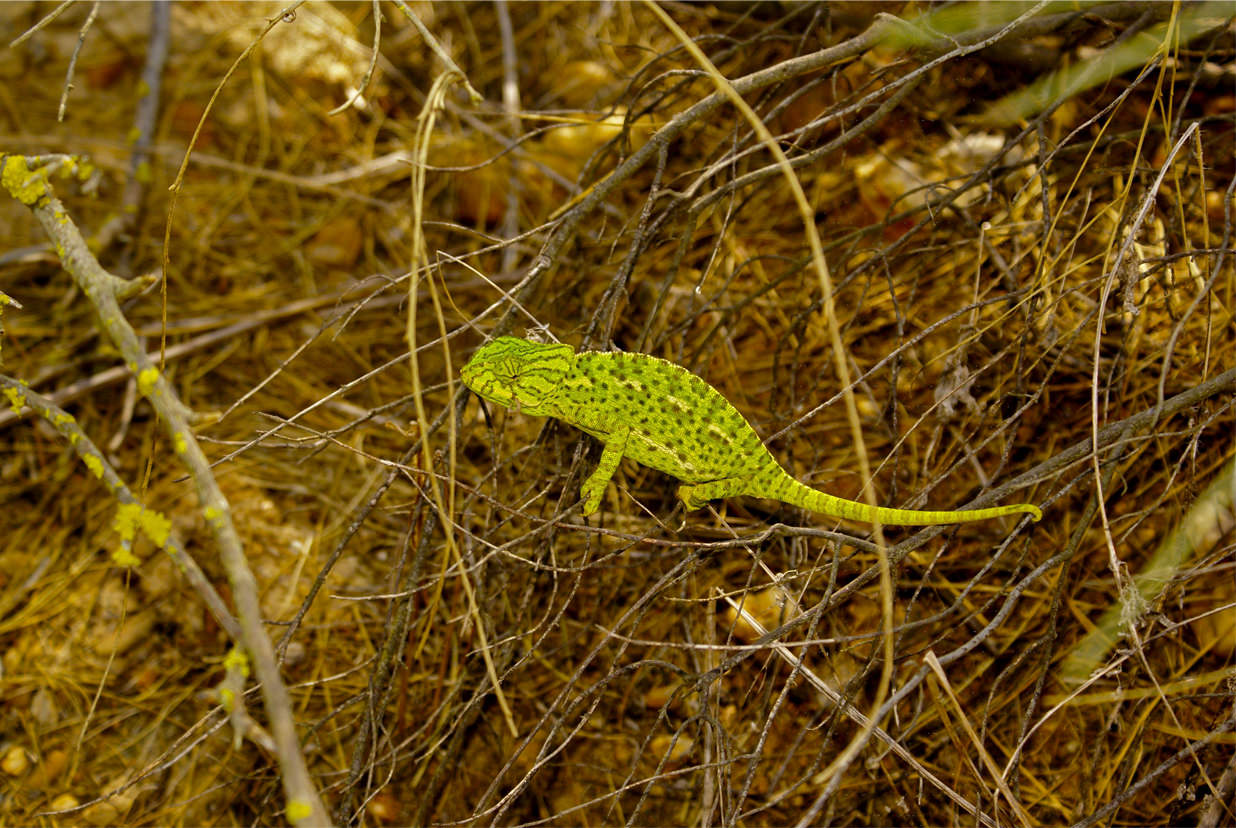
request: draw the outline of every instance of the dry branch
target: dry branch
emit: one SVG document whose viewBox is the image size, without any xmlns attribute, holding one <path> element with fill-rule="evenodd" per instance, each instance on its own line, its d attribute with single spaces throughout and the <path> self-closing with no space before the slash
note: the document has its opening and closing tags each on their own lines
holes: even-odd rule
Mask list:
<svg viewBox="0 0 1236 828">
<path fill-rule="evenodd" d="M 0 166 L 6 191 L 31 210 L 51 240 L 67 271 L 90 300 L 104 328 L 119 351 L 142 393 L 159 414 L 175 452 L 189 471 L 196 486 L 202 513 L 213 534 L 236 601 L 243 638 L 238 643 L 245 648 L 261 686 L 283 773 L 288 818 L 296 824 L 325 825 L 330 823 L 304 762 L 288 693 L 281 679 L 270 640 L 264 628 L 254 578 L 232 521 L 230 507 L 211 471 L 211 465 L 193 434 L 188 410 L 156 365 L 151 361 L 119 306 L 119 299 L 134 292 L 135 285 L 103 270 L 51 187 L 49 176 L 62 167 L 71 172 L 78 170 L 79 160 L 69 157 L 41 158 L 1 155 Z"/>
</svg>

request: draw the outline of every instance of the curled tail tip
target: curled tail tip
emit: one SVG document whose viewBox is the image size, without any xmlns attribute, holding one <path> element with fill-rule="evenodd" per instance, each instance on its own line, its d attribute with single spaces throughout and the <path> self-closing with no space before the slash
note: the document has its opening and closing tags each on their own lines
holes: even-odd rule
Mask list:
<svg viewBox="0 0 1236 828">
<path fill-rule="evenodd" d="M 1042 512 L 1038 507 L 1031 504 L 1020 504 L 1021 511 L 1029 515 L 1033 522 L 1039 522 L 1042 517 Z"/>
</svg>

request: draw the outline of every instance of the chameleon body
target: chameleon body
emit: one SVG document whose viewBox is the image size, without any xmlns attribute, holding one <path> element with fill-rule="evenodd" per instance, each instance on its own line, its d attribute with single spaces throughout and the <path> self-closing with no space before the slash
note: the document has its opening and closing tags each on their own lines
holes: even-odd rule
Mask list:
<svg viewBox="0 0 1236 828">
<path fill-rule="evenodd" d="M 581 487 L 584 515 L 594 514 L 622 456 L 683 480 L 677 495 L 690 511 L 712 499 L 744 495 L 773 499 L 836 517 L 892 525 L 926 525 L 974 521 L 1027 512 L 1037 522 L 1042 512 L 1030 503 L 964 511 L 923 511 L 882 508 L 838 498 L 801 484 L 781 467 L 746 420 L 715 388 L 680 366 L 652 356 L 630 353 L 575 352 L 570 345 L 537 343 L 514 337 L 499 337 L 479 348 L 462 370 L 461 378 L 468 388 L 487 401 L 533 415 L 555 417 L 601 440 L 604 448 L 598 466 Z"/>
</svg>

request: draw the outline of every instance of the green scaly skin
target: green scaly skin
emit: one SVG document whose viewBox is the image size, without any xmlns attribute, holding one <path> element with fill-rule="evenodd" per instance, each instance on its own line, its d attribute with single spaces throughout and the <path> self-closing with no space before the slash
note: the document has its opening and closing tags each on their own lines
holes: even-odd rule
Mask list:
<svg viewBox="0 0 1236 828">
<path fill-rule="evenodd" d="M 677 493 L 688 510 L 698 509 L 711 499 L 745 495 L 773 499 L 834 517 L 892 525 L 929 525 L 977 521 L 1025 512 L 1038 522 L 1042 512 L 1034 505 L 1022 504 L 963 511 L 918 511 L 875 507 L 835 497 L 802 484 L 783 470 L 742 415 L 714 388 L 680 366 L 644 354 L 576 352 L 569 345 L 541 344 L 514 337 L 500 337 L 480 347 L 460 373 L 465 385 L 483 399 L 530 415 L 555 417 L 600 439 L 604 447 L 598 466 L 581 487 L 584 515 L 594 514 L 622 456 L 684 480 Z"/>
</svg>

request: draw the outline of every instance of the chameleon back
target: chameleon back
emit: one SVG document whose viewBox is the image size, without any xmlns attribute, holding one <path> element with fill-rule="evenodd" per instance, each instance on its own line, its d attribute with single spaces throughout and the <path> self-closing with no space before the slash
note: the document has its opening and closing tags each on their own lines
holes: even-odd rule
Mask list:
<svg viewBox="0 0 1236 828">
<path fill-rule="evenodd" d="M 560 411 L 553 415 L 603 440 L 624 426 L 631 430 L 621 454 L 691 484 L 744 475 L 779 466 L 741 414 L 712 386 L 680 366 L 645 354 L 579 352 L 555 402 Z"/>
</svg>

